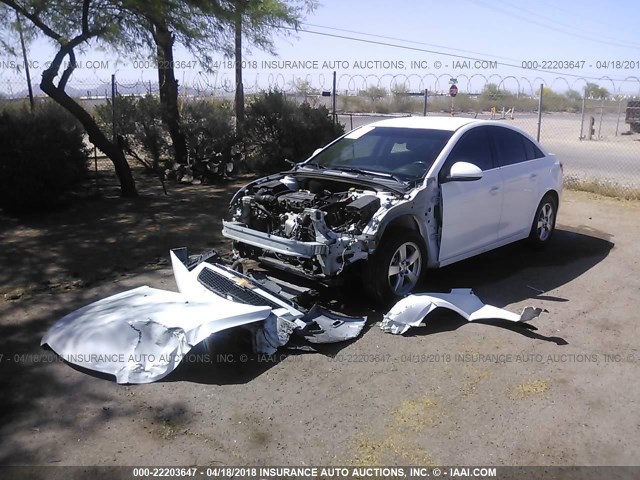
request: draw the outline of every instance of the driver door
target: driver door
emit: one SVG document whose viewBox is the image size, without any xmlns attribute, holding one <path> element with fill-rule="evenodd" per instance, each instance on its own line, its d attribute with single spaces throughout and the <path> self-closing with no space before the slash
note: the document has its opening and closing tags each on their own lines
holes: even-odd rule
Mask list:
<svg viewBox="0 0 640 480">
<path fill-rule="evenodd" d="M 442 229 L 439 259 L 441 265 L 455 262 L 473 254 L 497 241 L 502 210 L 503 194 L 503 179 L 494 157 L 489 136 L 486 127 L 476 127 L 464 134 L 449 155 L 439 173 L 442 201 Z M 474 164 L 484 172 L 482 178 L 475 180 L 447 180 L 452 164 L 463 161 Z"/>
</svg>

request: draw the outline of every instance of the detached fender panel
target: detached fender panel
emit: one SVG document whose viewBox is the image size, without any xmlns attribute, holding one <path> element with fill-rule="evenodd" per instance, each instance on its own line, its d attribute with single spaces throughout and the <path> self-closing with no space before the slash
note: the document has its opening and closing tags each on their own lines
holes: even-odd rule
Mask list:
<svg viewBox="0 0 640 480">
<path fill-rule="evenodd" d="M 469 321 L 482 321 L 498 319 L 515 322 L 527 322 L 539 316 L 544 310 L 527 306 L 520 315 L 491 305 L 486 305 L 475 295 L 471 289 L 452 289 L 450 293 L 422 293 L 410 295 L 397 302 L 383 318 L 380 327 L 384 332 L 395 334 L 403 334 L 411 328 L 419 326 L 428 314 L 438 308 L 446 308 L 454 311 Z"/>
</svg>

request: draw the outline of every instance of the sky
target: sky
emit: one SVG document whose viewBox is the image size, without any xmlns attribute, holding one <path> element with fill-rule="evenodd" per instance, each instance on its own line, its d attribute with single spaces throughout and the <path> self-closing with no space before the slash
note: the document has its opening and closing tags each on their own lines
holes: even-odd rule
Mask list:
<svg viewBox="0 0 640 480">
<path fill-rule="evenodd" d="M 478 91 L 488 81 L 513 91 L 532 92 L 542 83 L 558 91 L 583 88 L 586 81 L 597 83 L 613 93 L 640 95 L 640 9 L 632 0 L 623 0 L 611 3 L 582 0 L 553 1 L 477 0 L 426 1 L 410 0 L 321 0 L 320 6 L 306 17 L 300 31 L 287 37 L 277 36 L 274 41 L 277 57 L 250 47 L 245 53 L 245 90 L 275 86 L 286 88 L 297 79 L 306 79 L 316 88 L 331 89 L 332 71 L 336 70 L 338 90 L 362 89 L 374 84 L 387 88 L 402 83 L 414 92 L 426 88 L 443 92 L 454 78 L 462 91 Z M 117 58 L 91 48 L 78 57 L 82 66 L 73 75 L 77 83 L 108 82 L 114 72 L 120 82 L 154 81 L 157 77 L 151 65 L 125 58 Z M 189 52 L 178 48 L 175 59 L 185 67 L 176 70 L 182 84 L 233 89 L 233 65 L 219 55 L 220 63 L 209 66 L 216 74 L 203 74 L 204 69 Z M 29 47 L 29 59 L 38 66 L 32 74 L 36 80 L 53 51 L 45 42 L 37 41 Z M 0 89 L 4 78 L 20 78 L 21 74 L 11 69 L 6 57 L 0 56 Z"/>
</svg>

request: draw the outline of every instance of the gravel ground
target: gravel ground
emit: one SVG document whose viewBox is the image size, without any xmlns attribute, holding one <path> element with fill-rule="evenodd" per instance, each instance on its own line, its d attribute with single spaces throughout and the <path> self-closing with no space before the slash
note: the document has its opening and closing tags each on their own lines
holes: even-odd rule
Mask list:
<svg viewBox="0 0 640 480">
<path fill-rule="evenodd" d="M 553 245 L 545 252 L 532 252 L 523 245 L 512 245 L 429 274 L 422 290 L 472 287 L 485 302 L 517 312 L 528 304 L 549 310 L 533 322 L 538 331 L 477 323 L 467 324 L 451 312 L 434 313 L 425 327 L 415 328 L 403 337 L 384 334 L 377 328 L 383 312 L 370 309 L 366 300 L 332 290 L 324 294 L 348 312 L 369 314 L 369 328 L 355 341 L 323 349 L 322 353 L 279 354 L 267 360 L 250 354 L 244 335 L 231 331 L 216 342 L 220 355 L 193 357 L 163 381 L 148 385 L 126 386 L 76 370 L 38 347 L 41 336 L 61 316 L 99 298 L 141 285 L 176 289 L 165 255 L 167 248 L 186 244 L 195 249 L 226 246 L 219 234 L 220 220 L 234 187 L 173 187 L 168 198 L 150 181 L 139 200 L 125 201 L 108 196 L 70 210 L 19 221 L 3 217 L 0 226 L 3 298 L 0 302 L 0 465 L 378 465 L 634 465 L 640 457 L 640 433 L 638 369 L 640 362 L 639 310 L 640 204 L 573 192 L 566 192 Z"/>
</svg>

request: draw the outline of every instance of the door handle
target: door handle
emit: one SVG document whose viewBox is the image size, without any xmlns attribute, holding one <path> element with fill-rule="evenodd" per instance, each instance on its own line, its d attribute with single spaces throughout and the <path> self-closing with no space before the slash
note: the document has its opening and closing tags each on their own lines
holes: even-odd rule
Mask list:
<svg viewBox="0 0 640 480">
<path fill-rule="evenodd" d="M 500 187 L 496 186 L 495 186 L 490 189 L 489 193 L 494 194 L 496 194 L 500 189 Z"/>
<path fill-rule="evenodd" d="M 533 179 L 537 178 L 537 174 L 533 173 L 532 173 L 529 178 L 532 180 L 535 180 Z"/>
</svg>

